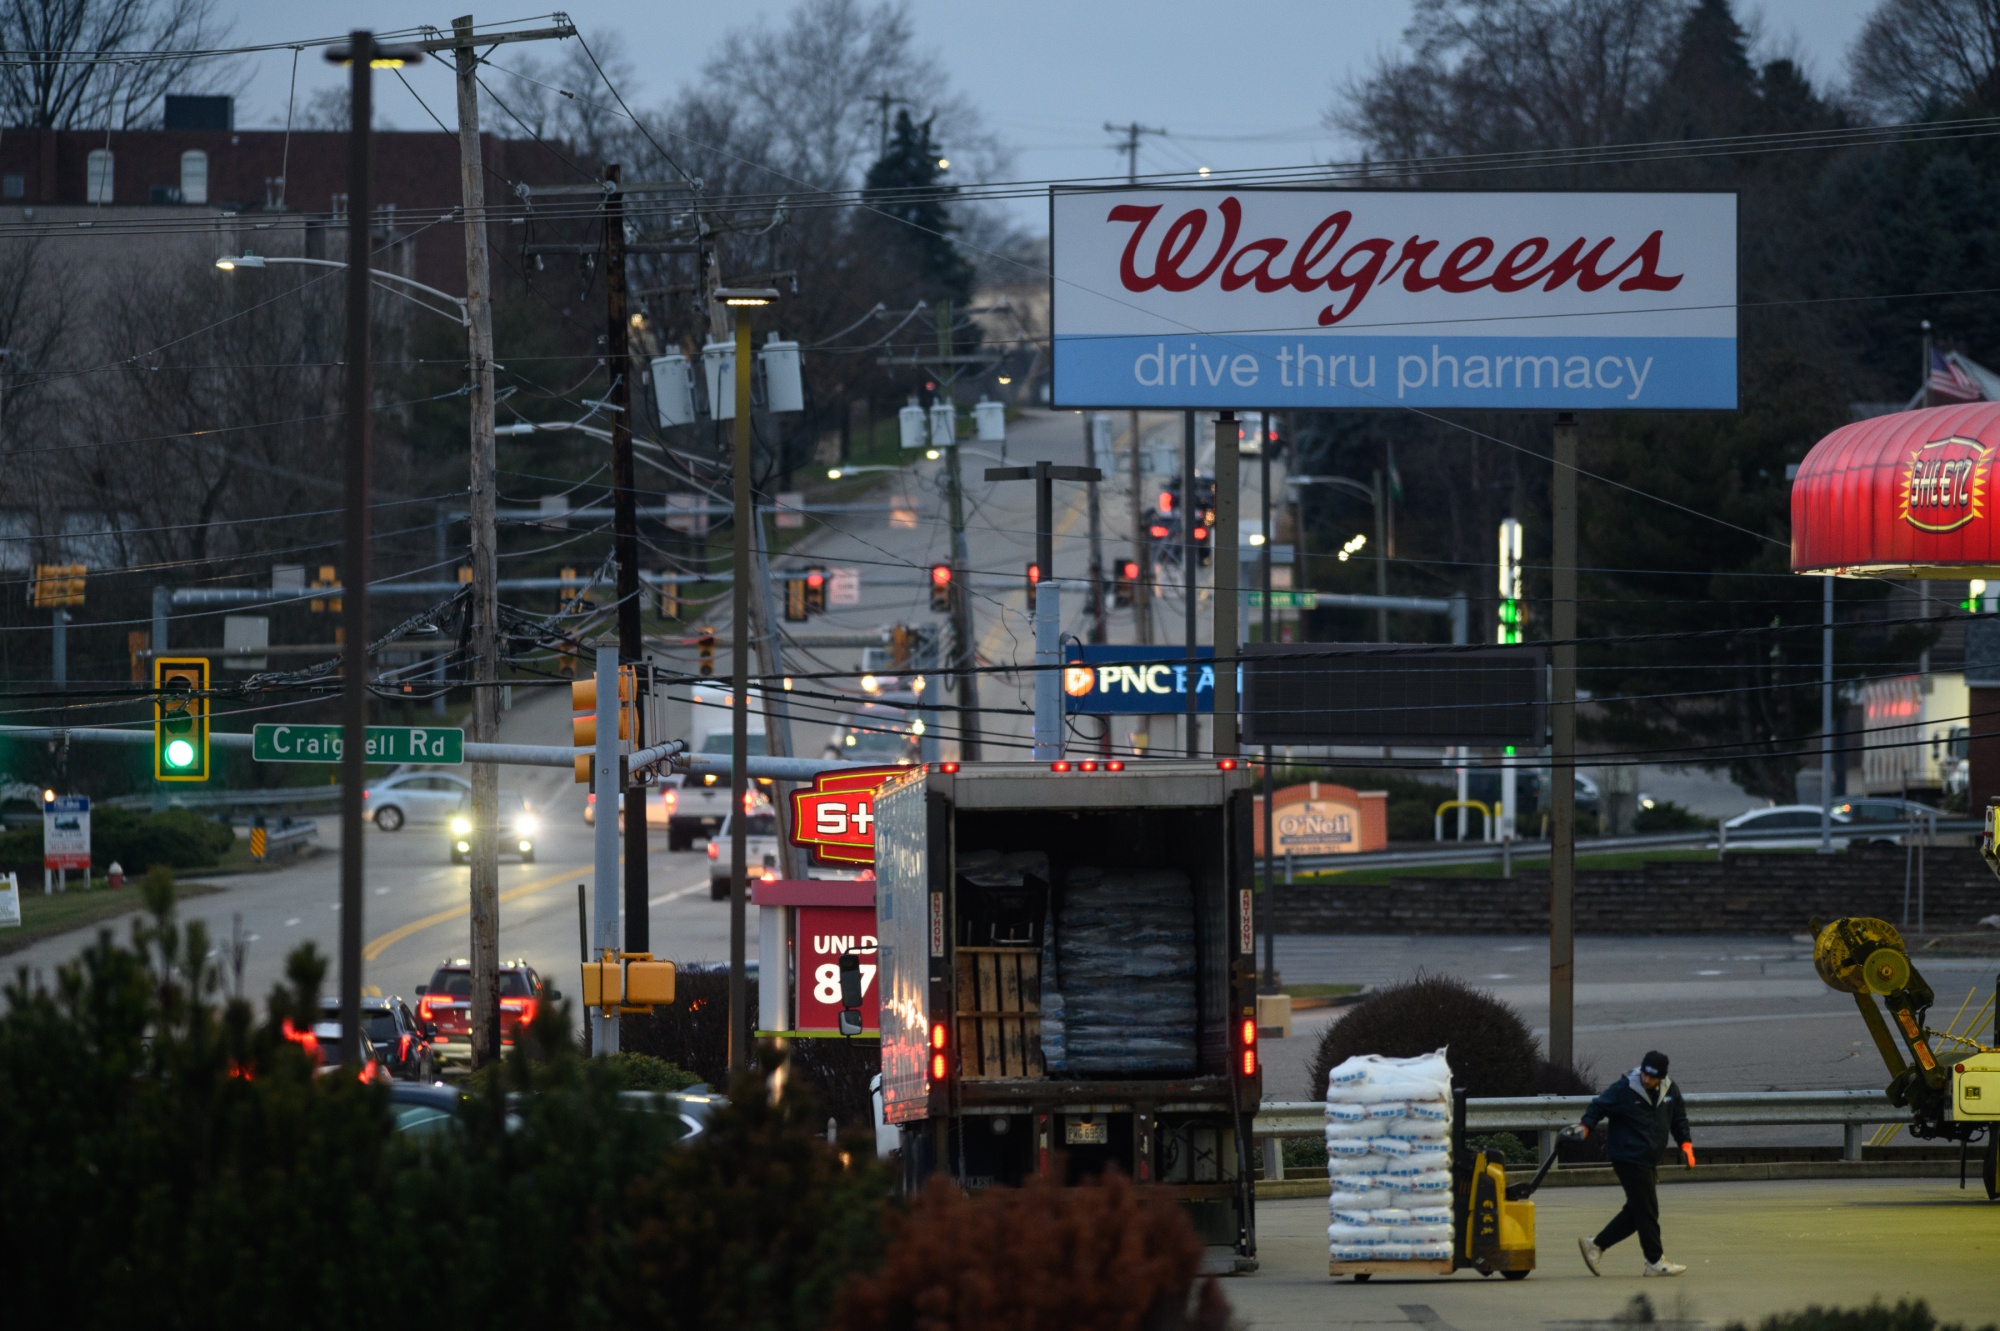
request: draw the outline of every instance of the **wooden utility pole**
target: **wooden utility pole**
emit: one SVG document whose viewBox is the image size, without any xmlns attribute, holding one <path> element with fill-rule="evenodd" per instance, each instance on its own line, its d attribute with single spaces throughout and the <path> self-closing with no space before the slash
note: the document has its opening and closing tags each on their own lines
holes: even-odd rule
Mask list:
<svg viewBox="0 0 2000 1331">
<path fill-rule="evenodd" d="M 475 37 L 473 16 L 454 18 L 450 46 L 455 62 L 464 238 L 466 255 L 470 461 L 469 476 L 469 538 L 472 579 L 468 639 L 472 688 L 472 740 L 483 744 L 498 741 L 499 669 L 496 508 L 495 379 L 490 276 L 476 46 L 502 40 L 535 40 L 575 35 L 572 27 Z M 495 764 L 472 764 L 472 845 L 469 876 L 472 1056 L 475 1067 L 498 1058 L 501 1050 L 498 985 L 498 776 Z M 431 49 L 443 49 L 440 43 L 424 43 Z"/>
<path fill-rule="evenodd" d="M 1212 728 L 1214 751 L 1218 757 L 1235 757 L 1239 751 L 1238 731 L 1237 660 L 1239 653 L 1239 611 L 1241 584 L 1239 573 L 1239 521 L 1240 487 L 1238 419 L 1231 410 L 1217 416 L 1215 442 L 1216 505 L 1213 538 L 1213 628 L 1215 679 Z"/>
<path fill-rule="evenodd" d="M 1577 430 L 1573 414 L 1559 413 L 1554 428 L 1552 490 L 1552 665 L 1550 799 L 1551 866 L 1551 914 L 1548 1049 L 1550 1061 L 1562 1068 L 1574 1063 L 1574 959 L 1576 614 L 1578 547 L 1576 471 Z"/>
</svg>

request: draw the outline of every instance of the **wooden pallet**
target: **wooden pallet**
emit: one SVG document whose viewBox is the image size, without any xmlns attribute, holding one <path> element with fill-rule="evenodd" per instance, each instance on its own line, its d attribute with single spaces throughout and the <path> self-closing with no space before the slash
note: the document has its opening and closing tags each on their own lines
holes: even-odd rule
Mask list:
<svg viewBox="0 0 2000 1331">
<path fill-rule="evenodd" d="M 960 947 L 956 949 L 957 982 L 956 1007 L 962 1079 L 966 1081 L 1040 1077 L 1045 1075 L 1040 1049 L 1039 980 L 1039 949 L 1024 947 Z"/>
<path fill-rule="evenodd" d="M 1332 1277 L 1353 1276 L 1359 1281 L 1375 1275 L 1398 1276 L 1450 1276 L 1455 1269 L 1455 1262 L 1451 1259 L 1361 1262 L 1344 1262 L 1330 1259 L 1329 1272 Z"/>
</svg>

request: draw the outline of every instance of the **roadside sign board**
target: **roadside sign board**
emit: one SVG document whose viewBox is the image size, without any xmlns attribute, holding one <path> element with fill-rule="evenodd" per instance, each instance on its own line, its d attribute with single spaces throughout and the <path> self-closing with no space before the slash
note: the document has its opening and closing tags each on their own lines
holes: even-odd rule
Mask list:
<svg viewBox="0 0 2000 1331">
<path fill-rule="evenodd" d="M 1213 711 L 1215 680 L 1212 646 L 1199 646 L 1195 663 L 1187 662 L 1185 648 L 1171 645 L 1143 646 L 1071 645 L 1067 649 L 1062 681 L 1066 712 L 1073 714 L 1125 715 L 1185 713 L 1189 688 L 1194 690 L 1197 713 L 1207 714 Z"/>
<path fill-rule="evenodd" d="M 457 728 L 433 727 L 372 727 L 367 727 L 366 759 L 372 763 L 457 765 L 464 761 L 464 730 Z M 343 728 L 338 725 L 285 724 L 257 724 L 253 731 L 253 758 L 259 762 L 338 763 L 343 753 Z"/>
<path fill-rule="evenodd" d="M 903 768 L 875 768 L 837 771 L 818 775 L 811 788 L 792 791 L 793 815 L 790 836 L 793 845 L 811 850 L 819 864 L 873 865 L 875 838 L 873 803 L 876 792 Z"/>
<path fill-rule="evenodd" d="M 1051 192 L 1053 401 L 1055 408 L 1269 409 L 1729 410 L 1737 406 L 1737 202 L 1735 194 L 1331 189 L 1077 188 Z"/>
<path fill-rule="evenodd" d="M 797 952 L 796 1031 L 837 1032 L 841 1004 L 839 960 L 851 948 L 857 956 L 862 987 L 862 1035 L 872 1038 L 880 1034 L 876 917 L 874 907 L 800 906 L 796 908 L 794 930 Z"/>
<path fill-rule="evenodd" d="M 11 873 L 0 878 L 0 927 L 18 927 L 23 925 L 17 877 Z"/>
<path fill-rule="evenodd" d="M 91 862 L 90 823 L 90 799 L 82 796 L 63 796 L 44 803 L 44 867 L 50 869 L 89 869 Z"/>
</svg>

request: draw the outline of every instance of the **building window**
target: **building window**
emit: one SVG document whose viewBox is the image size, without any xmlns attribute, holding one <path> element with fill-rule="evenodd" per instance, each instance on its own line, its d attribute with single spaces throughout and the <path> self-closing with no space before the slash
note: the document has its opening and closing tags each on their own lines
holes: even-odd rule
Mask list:
<svg viewBox="0 0 2000 1331">
<path fill-rule="evenodd" d="M 17 200 L 25 198 L 25 176 L 20 173 L 7 173 L 0 177 L 0 197 L 9 200 Z"/>
<path fill-rule="evenodd" d="M 191 150 L 182 153 L 180 160 L 180 189 L 181 201 L 188 204 L 206 204 L 208 200 L 208 156 L 204 151 Z"/>
<path fill-rule="evenodd" d="M 26 572 L 32 569 L 35 554 L 30 513 L 24 510 L 0 509 L 0 572 Z"/>
<path fill-rule="evenodd" d="M 87 187 L 86 202 L 97 204 L 113 202 L 114 184 L 114 163 L 112 151 L 105 149 L 92 149 L 88 155 L 87 164 Z"/>
</svg>

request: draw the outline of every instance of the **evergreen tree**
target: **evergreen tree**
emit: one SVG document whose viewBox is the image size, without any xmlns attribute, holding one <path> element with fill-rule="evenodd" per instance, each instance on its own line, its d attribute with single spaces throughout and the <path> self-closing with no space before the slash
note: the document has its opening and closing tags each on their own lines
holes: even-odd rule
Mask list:
<svg viewBox="0 0 2000 1331">
<path fill-rule="evenodd" d="M 957 193 L 956 187 L 943 182 L 943 156 L 932 136 L 932 119 L 916 123 L 906 111 L 899 111 L 887 151 L 868 171 L 863 192 L 884 247 L 893 254 L 917 297 L 932 301 L 948 298 L 960 307 L 969 301 L 974 271 L 951 238 L 958 229 L 950 215 L 950 201 Z"/>
</svg>

